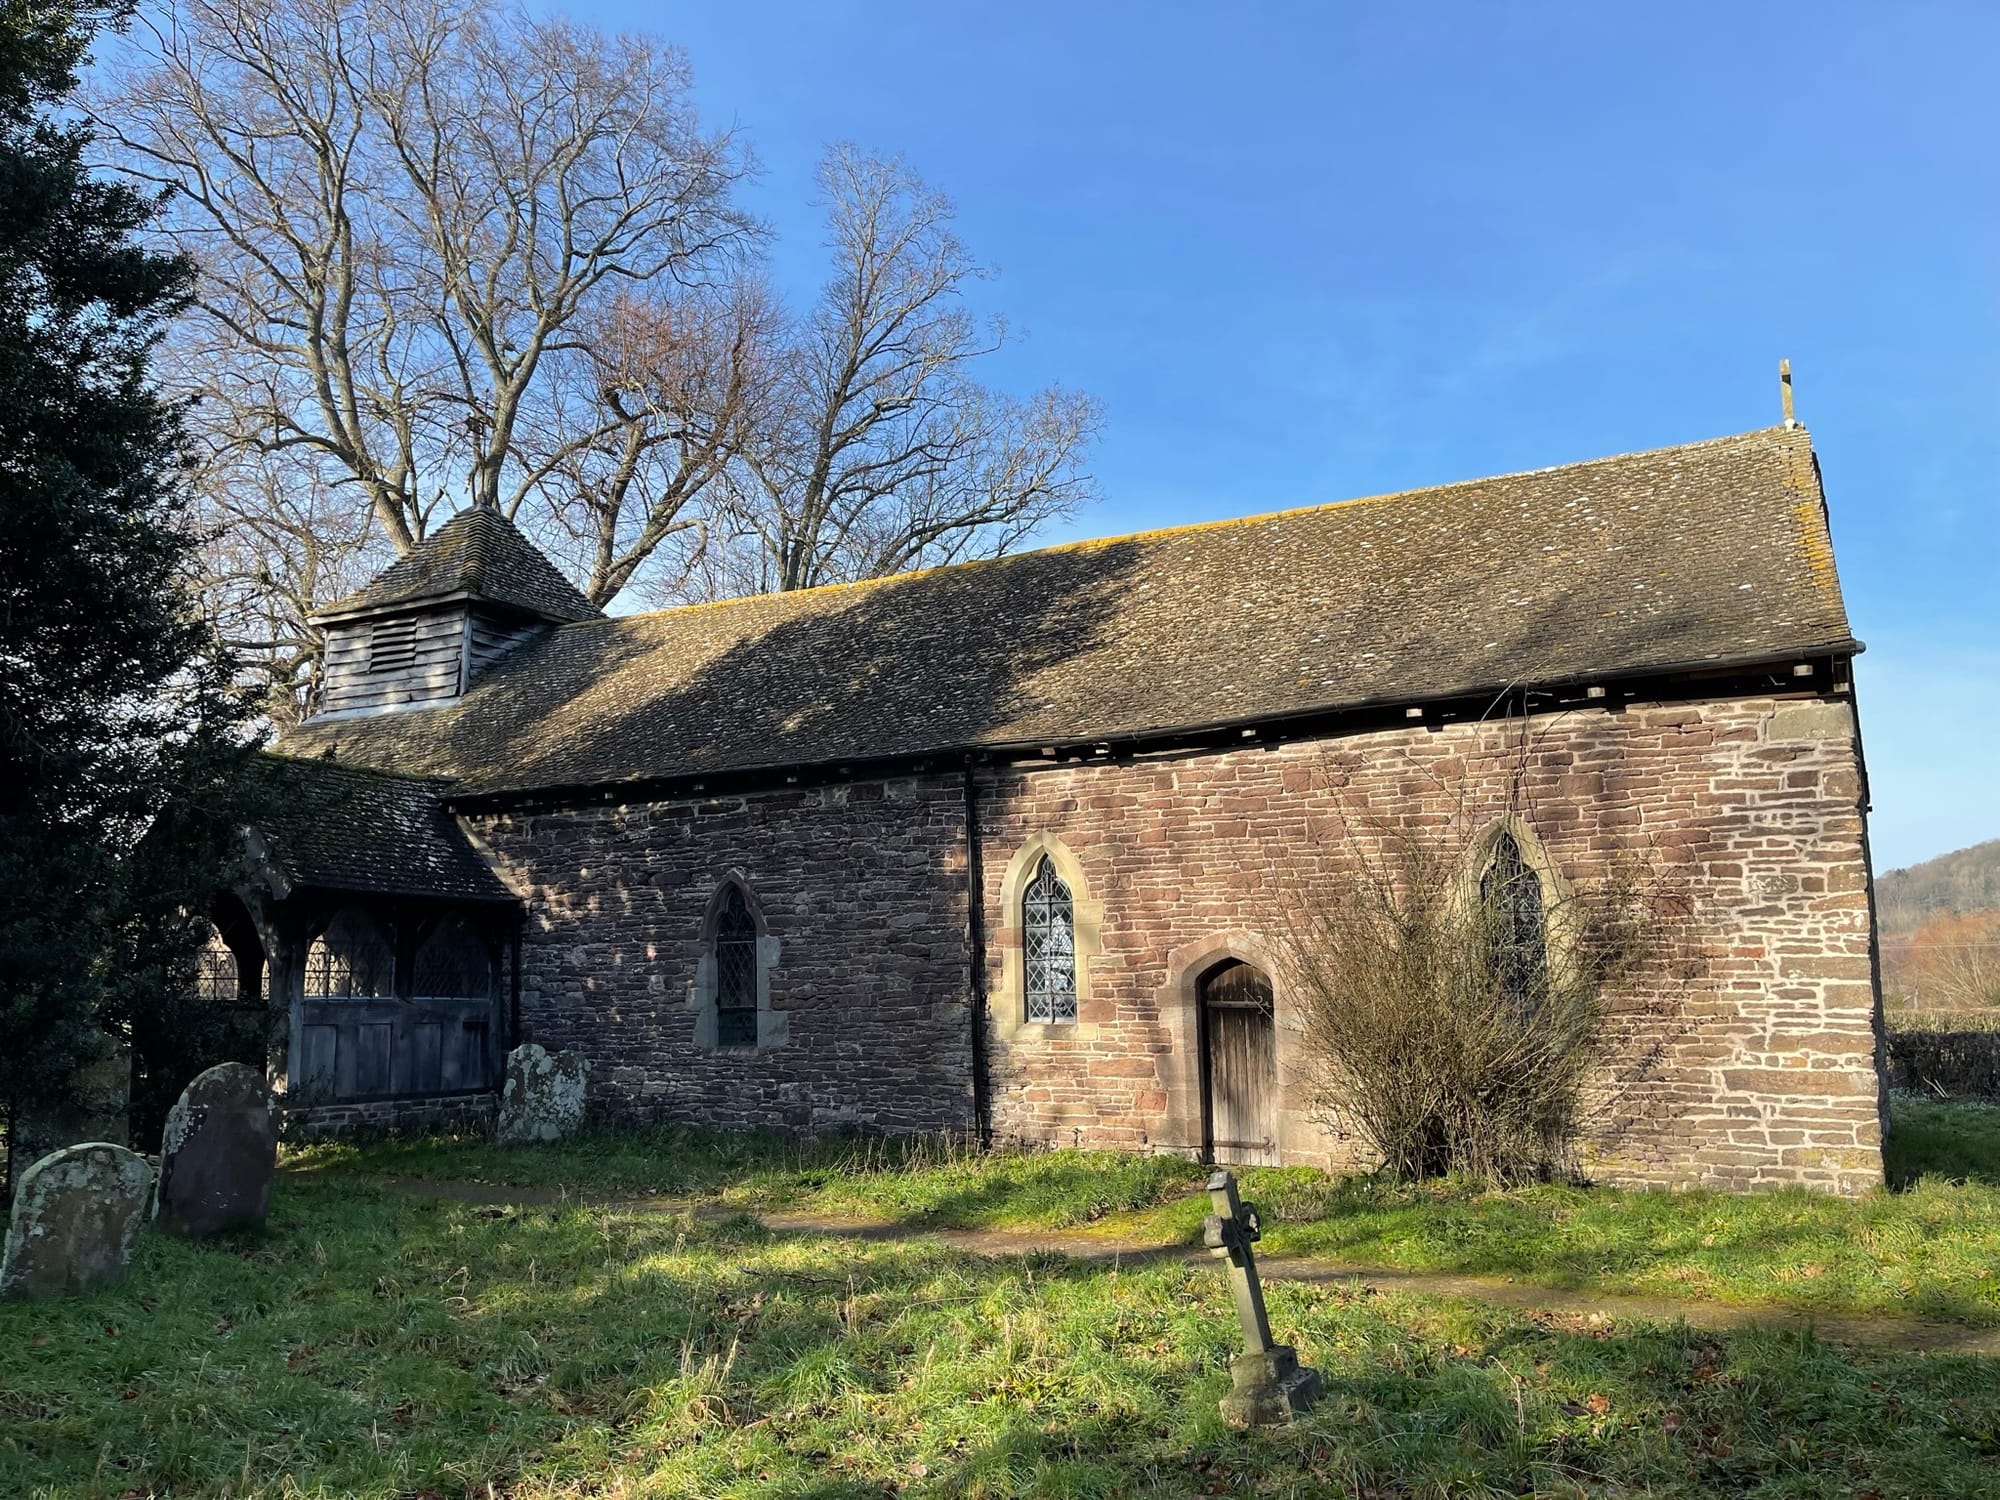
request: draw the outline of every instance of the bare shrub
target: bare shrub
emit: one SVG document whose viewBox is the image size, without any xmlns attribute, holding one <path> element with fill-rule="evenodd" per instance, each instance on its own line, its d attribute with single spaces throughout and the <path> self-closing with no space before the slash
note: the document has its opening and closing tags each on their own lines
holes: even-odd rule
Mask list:
<svg viewBox="0 0 2000 1500">
<path fill-rule="evenodd" d="M 1647 864 L 1635 854 L 1619 855 L 1589 883 L 1574 883 L 1537 863 L 1528 821 L 1512 806 L 1479 819 L 1462 810 L 1442 826 L 1375 822 L 1339 863 L 1341 873 L 1312 890 L 1289 914 L 1287 947 L 1302 1024 L 1301 1050 L 1315 1115 L 1331 1127 L 1356 1131 L 1376 1148 L 1386 1171 L 1411 1181 L 1454 1174 L 1499 1186 L 1570 1173 L 1590 1074 L 1606 1057 L 1612 993 L 1659 949 L 1660 919 L 1670 900 Z"/>
</svg>

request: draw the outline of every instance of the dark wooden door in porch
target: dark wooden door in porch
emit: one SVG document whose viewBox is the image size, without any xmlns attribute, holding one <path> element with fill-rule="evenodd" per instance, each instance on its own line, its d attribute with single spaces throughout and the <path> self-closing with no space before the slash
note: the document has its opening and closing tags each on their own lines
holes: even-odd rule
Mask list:
<svg viewBox="0 0 2000 1500">
<path fill-rule="evenodd" d="M 1219 1165 L 1272 1165 L 1278 1162 L 1276 1131 L 1276 1064 L 1273 993 L 1269 978 L 1256 967 L 1232 959 L 1210 971 L 1200 980 L 1201 1054 L 1208 1156 Z"/>
</svg>

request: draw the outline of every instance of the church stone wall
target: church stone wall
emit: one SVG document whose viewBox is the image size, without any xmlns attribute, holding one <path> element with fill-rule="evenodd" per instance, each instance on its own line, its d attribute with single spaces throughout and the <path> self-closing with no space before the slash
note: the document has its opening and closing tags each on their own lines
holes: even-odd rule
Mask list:
<svg viewBox="0 0 2000 1500">
<path fill-rule="evenodd" d="M 1285 894 L 1334 877 L 1383 818 L 1414 816 L 1442 824 L 1458 809 L 1502 811 L 1511 774 L 1522 773 L 1521 813 L 1549 861 L 1570 881 L 1589 881 L 1622 846 L 1648 851 L 1666 885 L 1688 901 L 1686 925 L 1646 982 L 1619 998 L 1619 1047 L 1593 1103 L 1587 1165 L 1608 1180 L 1748 1188 L 1797 1182 L 1853 1192 L 1881 1180 L 1877 1008 L 1858 739 L 1846 701 L 1755 699 L 1537 717 L 1524 753 L 1521 725 L 1418 727 L 1334 741 L 1253 747 L 1156 763 L 997 771 L 984 778 L 980 801 L 988 921 L 994 1127 L 1002 1138 L 1182 1151 L 1201 1147 L 1193 987 L 1202 970 L 1233 956 L 1275 973 L 1283 1159 L 1339 1166 L 1367 1164 L 1364 1143 L 1312 1119 L 1297 1080 L 1297 1016 L 1288 1009 L 1280 952 Z M 1034 837 L 1057 840 L 1084 878 L 1078 899 L 1102 904 L 1087 991 L 1076 1027 L 1022 1027 L 1006 951 L 1019 937 L 999 899 L 1013 852 Z"/>
<path fill-rule="evenodd" d="M 580 1051 L 590 1060 L 592 1110 L 617 1120 L 677 1119 L 718 1126 L 821 1130 L 845 1124 L 894 1131 L 965 1130 L 972 1118 L 962 786 L 956 776 L 869 782 L 710 799 L 476 817 L 469 823 L 528 907 L 521 962 L 523 1040 Z M 702 927 L 720 883 L 733 875 L 744 885 L 760 917 L 770 1005 L 785 1025 L 760 1029 L 783 1040 L 757 1051 L 719 1050 L 697 1044 L 697 981 L 705 948 Z"/>
<path fill-rule="evenodd" d="M 1297 1019 L 1284 989 L 1282 913 L 1287 894 L 1339 876 L 1381 817 L 1449 821 L 1460 805 L 1499 812 L 1519 771 L 1519 810 L 1542 855 L 1565 880 L 1588 881 L 1624 848 L 1643 849 L 1688 906 L 1683 931 L 1647 980 L 1619 998 L 1617 1053 L 1594 1098 L 1586 1164 L 1607 1180 L 1748 1188 L 1797 1182 L 1852 1192 L 1880 1180 L 1881 1079 L 1859 747 L 1846 701 L 1768 698 L 1537 716 L 1523 752 L 1521 723 L 1405 730 L 1138 762 L 986 769 L 977 777 L 993 1127 L 999 1139 L 1185 1152 L 1201 1148 L 1194 984 L 1219 959 L 1238 957 L 1275 977 L 1284 1160 L 1339 1166 L 1366 1164 L 1363 1143 L 1316 1118 L 1297 1080 Z M 620 807 L 478 816 L 470 822 L 528 905 L 521 1004 L 526 1039 L 587 1054 L 597 1103 L 612 1116 L 812 1130 L 848 1123 L 888 1130 L 965 1130 L 973 1114 L 962 779 L 947 775 Z M 702 924 L 722 878 L 740 874 L 764 922 L 775 1046 L 755 1053 L 706 1050 L 698 1042 Z M 1018 918 L 1002 898 L 1041 850 L 1071 876 L 1090 959 L 1076 1026 L 1026 1025 L 1021 1010 Z"/>
</svg>

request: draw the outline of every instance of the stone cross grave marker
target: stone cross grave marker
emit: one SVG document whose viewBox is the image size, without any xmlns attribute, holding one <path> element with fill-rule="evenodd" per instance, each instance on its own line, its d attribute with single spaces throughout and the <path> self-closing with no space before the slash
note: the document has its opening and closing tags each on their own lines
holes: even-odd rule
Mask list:
<svg viewBox="0 0 2000 1500">
<path fill-rule="evenodd" d="M 134 1152 L 113 1143 L 93 1142 L 69 1146 L 41 1158 L 23 1173 L 17 1187 L 0 1268 L 0 1296 L 36 1299 L 95 1292 L 125 1279 L 154 1178 L 150 1165 Z"/>
<path fill-rule="evenodd" d="M 1204 1243 L 1215 1256 L 1228 1260 L 1231 1289 L 1244 1334 L 1247 1349 L 1231 1361 L 1232 1392 L 1219 1403 L 1226 1422 L 1237 1428 L 1283 1424 L 1310 1407 L 1320 1394 L 1321 1382 L 1317 1371 L 1298 1364 L 1293 1346 L 1273 1342 L 1252 1247 L 1261 1232 L 1256 1206 L 1240 1202 L 1234 1175 L 1226 1170 L 1214 1172 L 1207 1185 L 1213 1211 L 1204 1221 Z"/>
</svg>

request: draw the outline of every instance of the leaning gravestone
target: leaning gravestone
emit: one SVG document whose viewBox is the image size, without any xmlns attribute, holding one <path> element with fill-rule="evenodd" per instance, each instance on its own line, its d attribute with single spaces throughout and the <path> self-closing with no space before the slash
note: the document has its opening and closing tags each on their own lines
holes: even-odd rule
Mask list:
<svg viewBox="0 0 2000 1500">
<path fill-rule="evenodd" d="M 40 1299 L 102 1290 L 124 1280 L 145 1211 L 153 1173 L 145 1159 L 121 1146 L 101 1141 L 72 1145 L 42 1158 L 27 1169 L 18 1185 L 0 1267 L 0 1296 Z"/>
<path fill-rule="evenodd" d="M 190 1083 L 168 1115 L 162 1139 L 159 1181 L 154 1213 L 162 1228 L 184 1235 L 201 1236 L 234 1226 L 262 1224 L 267 1214 L 276 1164 L 277 1136 L 268 1090 L 261 1072 L 242 1063 L 228 1062 L 209 1068 Z"/>
<path fill-rule="evenodd" d="M 1273 1341 L 1253 1248 L 1262 1233 L 1256 1206 L 1240 1202 L 1235 1176 L 1224 1169 L 1211 1175 L 1208 1186 L 1213 1212 L 1204 1220 L 1204 1242 L 1213 1255 L 1230 1263 L 1229 1280 L 1246 1341 L 1245 1352 L 1231 1361 L 1232 1391 L 1220 1401 L 1221 1414 L 1232 1427 L 1240 1428 L 1285 1424 L 1315 1403 L 1322 1392 L 1319 1373 L 1298 1363 L 1293 1347 Z"/>
<path fill-rule="evenodd" d="M 509 1052 L 496 1132 L 499 1144 L 514 1145 L 553 1142 L 574 1130 L 582 1123 L 588 1066 L 582 1054 L 568 1050 L 553 1055 L 537 1044 L 527 1043 Z"/>
</svg>

